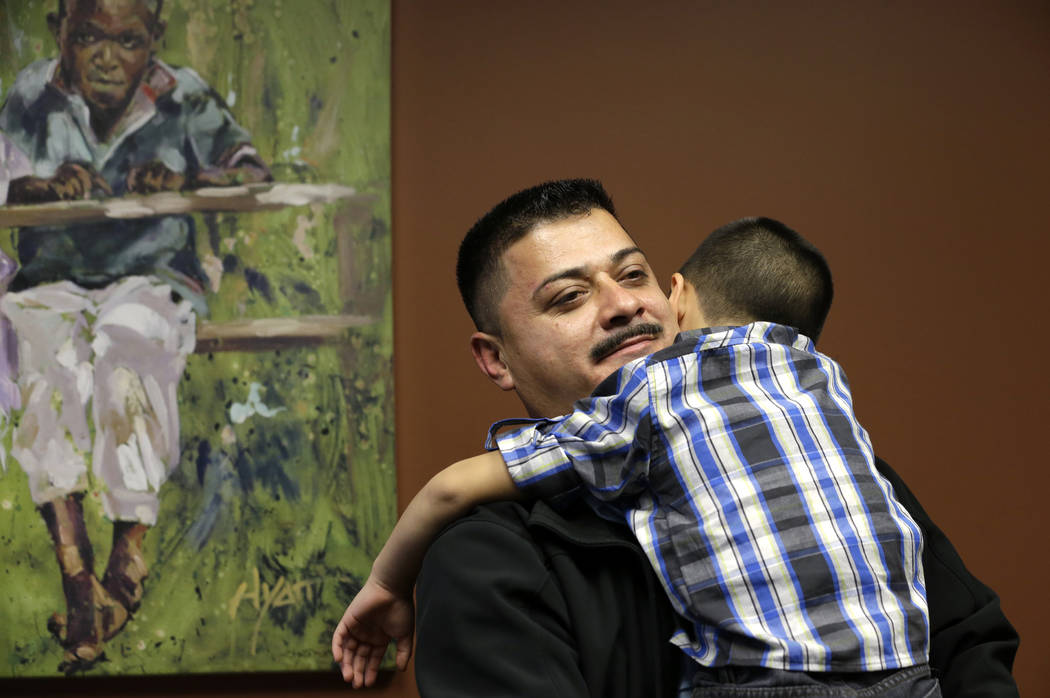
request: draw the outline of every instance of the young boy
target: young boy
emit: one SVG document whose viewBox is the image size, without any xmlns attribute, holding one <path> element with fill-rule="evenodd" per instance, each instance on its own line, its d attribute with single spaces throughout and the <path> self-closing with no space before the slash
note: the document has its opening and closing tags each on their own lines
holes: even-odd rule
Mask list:
<svg viewBox="0 0 1050 698">
<path fill-rule="evenodd" d="M 807 695 L 840 695 L 836 691 L 864 691 L 864 695 L 940 695 L 928 669 L 928 616 L 920 561 L 921 533 L 874 467 L 869 437 L 853 416 L 851 397 L 841 367 L 813 348 L 833 298 L 830 272 L 819 251 L 783 224 L 763 218 L 737 221 L 715 231 L 672 278 L 671 303 L 683 330 L 672 347 L 629 363 L 603 383 L 569 415 L 555 420 L 531 420 L 527 427 L 495 435 L 508 421 L 493 426 L 488 446 L 500 450 L 457 463 L 437 475 L 410 504 L 333 636 L 333 655 L 355 687 L 372 683 L 389 638 L 397 640 L 397 664 L 404 667 L 411 649 L 413 583 L 428 544 L 447 523 L 482 501 L 529 496 L 551 499 L 573 494 L 585 497 L 599 514 L 630 524 L 684 624 L 671 640 L 695 661 L 691 687 L 699 691 L 733 682 L 747 688 L 788 686 Z"/>
</svg>

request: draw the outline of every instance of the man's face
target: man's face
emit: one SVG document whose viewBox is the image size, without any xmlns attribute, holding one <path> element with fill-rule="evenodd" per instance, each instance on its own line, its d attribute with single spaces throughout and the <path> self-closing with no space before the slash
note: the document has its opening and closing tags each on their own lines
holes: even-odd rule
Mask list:
<svg viewBox="0 0 1050 698">
<path fill-rule="evenodd" d="M 655 280 L 646 258 L 612 215 L 602 209 L 593 209 L 590 213 L 540 225 L 507 249 L 502 259 L 507 286 L 498 308 L 502 335 L 497 339 L 507 374 L 502 387 L 515 389 L 531 416 L 555 416 L 569 412 L 574 401 L 589 394 L 599 382 L 627 362 L 669 345 L 677 330 L 670 306 Z"/>
<path fill-rule="evenodd" d="M 155 37 L 160 29 L 143 0 L 67 0 L 66 15 L 52 26 L 60 51 L 63 74 L 69 86 L 79 91 L 92 109 L 111 110 L 124 107 L 137 87 L 149 63 Z"/>
</svg>

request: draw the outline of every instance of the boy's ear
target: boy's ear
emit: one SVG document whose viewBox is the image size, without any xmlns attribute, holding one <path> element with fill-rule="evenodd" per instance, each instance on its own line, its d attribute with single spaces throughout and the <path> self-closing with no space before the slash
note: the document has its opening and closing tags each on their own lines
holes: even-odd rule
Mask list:
<svg viewBox="0 0 1050 698">
<path fill-rule="evenodd" d="M 47 25 L 49 30 L 58 43 L 61 26 L 61 20 L 56 12 L 49 12 L 46 17 Z"/>
<path fill-rule="evenodd" d="M 694 285 L 685 279 L 681 273 L 673 273 L 671 281 L 671 291 L 669 295 L 669 302 L 681 331 L 701 329 L 709 324 L 702 310 L 698 293 Z"/>
<path fill-rule="evenodd" d="M 674 313 L 679 326 L 682 326 L 683 320 L 689 309 L 687 306 L 695 302 L 695 298 L 689 297 L 696 295 L 688 293 L 686 287 L 688 284 L 681 273 L 675 272 L 671 278 L 671 290 L 669 296 L 669 302 Z"/>
<path fill-rule="evenodd" d="M 481 332 L 475 332 L 470 339 L 471 351 L 476 363 L 481 371 L 499 387 L 503 390 L 514 390 L 515 384 L 510 369 L 503 358 L 503 352 L 500 339 L 493 335 Z"/>
</svg>

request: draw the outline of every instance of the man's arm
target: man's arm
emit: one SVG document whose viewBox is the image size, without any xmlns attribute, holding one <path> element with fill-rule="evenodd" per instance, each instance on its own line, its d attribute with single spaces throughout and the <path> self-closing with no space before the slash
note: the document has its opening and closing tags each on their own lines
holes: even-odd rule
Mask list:
<svg viewBox="0 0 1050 698">
<path fill-rule="evenodd" d="M 397 666 L 404 670 L 411 652 L 412 628 L 412 593 L 426 550 L 441 530 L 478 504 L 498 499 L 514 499 L 520 496 L 498 452 L 491 452 L 453 464 L 437 474 L 411 501 L 375 561 L 368 579 L 348 607 L 333 636 L 332 645 L 333 657 L 341 666 L 344 680 L 353 682 L 354 687 L 368 686 L 374 682 L 382 657 L 390 640 L 397 642 Z"/>
<path fill-rule="evenodd" d="M 923 560 L 931 627 L 931 645 L 930 664 L 941 685 L 945 697 L 988 696 L 1005 697 L 1018 695 L 1018 689 L 1011 672 L 1019 641 L 1018 634 L 1001 610 L 997 594 L 977 579 L 968 571 L 959 555 L 943 532 L 936 526 L 898 475 L 882 459 L 875 459 L 878 470 L 893 486 L 898 499 L 921 527 L 924 537 Z"/>
</svg>

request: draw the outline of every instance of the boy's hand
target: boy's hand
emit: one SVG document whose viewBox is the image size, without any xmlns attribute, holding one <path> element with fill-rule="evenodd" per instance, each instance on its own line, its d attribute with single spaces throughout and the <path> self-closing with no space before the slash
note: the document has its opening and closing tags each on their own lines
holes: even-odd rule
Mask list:
<svg viewBox="0 0 1050 698">
<path fill-rule="evenodd" d="M 380 663 L 391 639 L 396 642 L 396 665 L 399 670 L 405 670 L 411 655 L 414 624 L 414 605 L 411 598 L 399 596 L 380 585 L 370 576 L 348 607 L 333 636 L 332 643 L 333 658 L 340 666 L 344 681 L 351 682 L 354 688 L 372 685 L 375 681 Z"/>
<path fill-rule="evenodd" d="M 130 169 L 126 180 L 128 193 L 148 194 L 164 191 L 177 191 L 183 189 L 185 182 L 184 174 L 174 172 L 158 159 L 141 165 L 134 166 Z"/>
<path fill-rule="evenodd" d="M 15 179 L 10 182 L 7 202 L 13 204 L 22 204 L 41 203 L 68 200 L 96 198 L 103 196 L 112 196 L 113 192 L 106 180 L 89 165 L 69 162 L 60 166 L 53 177 L 49 179 L 30 176 Z"/>
</svg>

